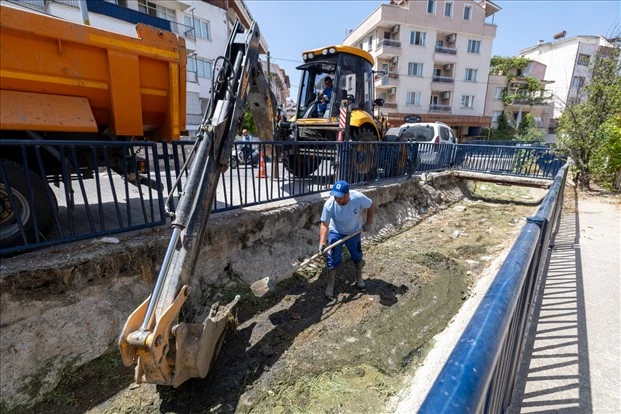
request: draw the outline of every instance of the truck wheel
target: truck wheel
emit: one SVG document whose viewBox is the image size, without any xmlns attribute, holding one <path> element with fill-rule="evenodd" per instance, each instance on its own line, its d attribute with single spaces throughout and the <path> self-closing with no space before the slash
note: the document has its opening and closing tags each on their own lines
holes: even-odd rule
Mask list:
<svg viewBox="0 0 621 414">
<path fill-rule="evenodd" d="M 304 178 L 311 176 L 315 172 L 319 165 L 322 160 L 318 157 L 310 155 L 293 154 L 283 158 L 283 163 L 288 172 L 293 175 L 297 177 Z"/>
<path fill-rule="evenodd" d="M 351 158 L 350 158 L 354 173 L 358 177 L 352 177 L 354 181 L 364 181 L 370 179 L 375 170 L 376 159 L 375 154 L 378 148 L 376 145 L 358 144 L 354 144 L 352 148 Z M 378 142 L 378 137 L 371 129 L 363 127 L 352 132 L 352 141 L 359 141 Z"/>
<path fill-rule="evenodd" d="M 34 217 L 36 213 L 38 229 L 40 233 L 44 234 L 50 229 L 53 222 L 54 212 L 57 208 L 56 199 L 51 191 L 53 206 L 49 202 L 47 197 L 48 191 L 48 185 L 46 181 L 31 170 L 27 170 L 21 165 L 10 161 L 2 160 L 6 174 L 6 183 L 3 178 L 0 184 L 0 239 L 2 246 L 9 247 L 24 244 L 24 240 L 18 222 L 19 217 L 24 228 L 25 235 L 28 242 L 36 240 Z M 30 205 L 29 201 L 26 175 L 28 175 L 32 188 L 34 199 L 34 206 Z M 15 205 L 13 210 L 10 200 L 8 188 L 10 188 Z"/>
</svg>

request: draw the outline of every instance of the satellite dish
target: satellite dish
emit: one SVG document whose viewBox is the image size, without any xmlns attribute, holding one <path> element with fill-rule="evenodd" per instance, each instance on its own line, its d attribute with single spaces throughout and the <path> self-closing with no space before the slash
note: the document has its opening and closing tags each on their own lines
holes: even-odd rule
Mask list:
<svg viewBox="0 0 621 414">
<path fill-rule="evenodd" d="M 554 40 L 558 40 L 564 38 L 566 35 L 566 31 L 562 31 L 554 35 Z"/>
</svg>

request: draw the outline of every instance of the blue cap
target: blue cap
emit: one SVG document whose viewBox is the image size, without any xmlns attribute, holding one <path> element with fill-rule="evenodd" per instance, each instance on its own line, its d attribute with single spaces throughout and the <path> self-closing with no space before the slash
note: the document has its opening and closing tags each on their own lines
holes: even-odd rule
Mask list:
<svg viewBox="0 0 621 414">
<path fill-rule="evenodd" d="M 346 181 L 340 180 L 336 182 L 335 182 L 330 193 L 330 195 L 334 196 L 335 197 L 342 197 L 349 193 L 349 185 Z"/>
</svg>

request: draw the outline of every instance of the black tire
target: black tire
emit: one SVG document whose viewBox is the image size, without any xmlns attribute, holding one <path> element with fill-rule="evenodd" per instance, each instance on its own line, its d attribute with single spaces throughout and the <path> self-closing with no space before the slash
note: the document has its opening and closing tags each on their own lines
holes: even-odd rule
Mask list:
<svg viewBox="0 0 621 414">
<path fill-rule="evenodd" d="M 232 156 L 230 160 L 230 168 L 233 169 L 237 168 L 239 163 L 239 162 L 236 156 Z"/>
<path fill-rule="evenodd" d="M 34 219 L 35 213 L 39 232 L 45 236 L 54 223 L 54 213 L 57 209 L 57 202 L 53 193 L 44 179 L 34 172 L 15 162 L 2 160 L 8 184 L 3 179 L 0 183 L 0 244 L 4 247 L 12 247 L 24 244 L 24 239 L 21 233 L 17 218 L 19 216 L 23 225 L 24 231 L 28 242 L 36 241 Z M 34 207 L 29 202 L 29 196 L 27 175 L 32 187 L 33 200 Z M 10 188 L 16 208 L 18 216 L 11 206 L 8 188 Z M 51 200 L 47 199 L 50 194 Z"/>
<path fill-rule="evenodd" d="M 351 148 L 350 160 L 354 177 L 351 177 L 352 181 L 364 181 L 370 179 L 375 174 L 376 164 L 376 151 L 380 148 L 376 145 L 354 144 Z M 378 142 L 378 137 L 376 133 L 369 128 L 363 127 L 352 131 L 352 141 L 371 142 Z"/>
<path fill-rule="evenodd" d="M 312 175 L 316 171 L 319 166 L 321 162 L 321 158 L 311 155 L 292 154 L 283 158 L 283 165 L 291 175 L 302 178 L 306 178 Z"/>
</svg>

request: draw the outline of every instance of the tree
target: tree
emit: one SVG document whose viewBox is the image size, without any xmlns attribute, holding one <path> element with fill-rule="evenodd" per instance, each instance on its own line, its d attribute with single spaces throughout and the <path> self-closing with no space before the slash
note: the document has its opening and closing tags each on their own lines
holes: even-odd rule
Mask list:
<svg viewBox="0 0 621 414">
<path fill-rule="evenodd" d="M 615 118 L 621 111 L 621 64 L 619 58 L 619 46 L 611 48 L 600 48 L 592 59 L 591 76 L 591 81 L 584 89 L 585 96 L 580 98 L 573 104 L 567 105 L 559 121 L 557 144 L 559 148 L 573 158 L 575 165 L 575 173 L 574 180 L 582 189 L 590 189 L 591 171 L 603 171 L 601 167 L 603 160 L 600 155 L 605 147 L 613 151 L 618 151 L 618 146 L 608 144 L 610 137 L 610 131 L 615 131 Z M 616 152 L 609 155 L 607 159 L 616 160 L 620 155 Z M 605 178 L 605 174 L 600 177 Z"/>
<path fill-rule="evenodd" d="M 534 116 L 528 113 L 520 123 L 517 129 L 516 139 L 523 141 L 538 141 L 542 140 L 545 135 L 544 131 L 540 130 L 537 126 L 537 122 Z"/>
<path fill-rule="evenodd" d="M 245 112 L 244 110 L 243 120 L 241 128 L 243 129 L 247 129 L 250 134 L 252 135 L 256 135 L 257 131 L 257 130 L 252 114 L 250 110 L 246 110 Z"/>
</svg>

